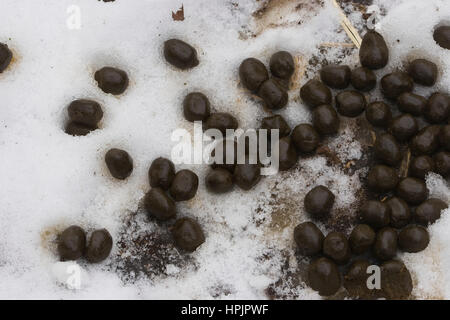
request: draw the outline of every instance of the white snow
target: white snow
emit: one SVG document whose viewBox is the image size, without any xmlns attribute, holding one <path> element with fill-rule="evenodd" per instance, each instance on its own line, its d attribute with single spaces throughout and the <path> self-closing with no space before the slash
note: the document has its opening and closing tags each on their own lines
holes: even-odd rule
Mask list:
<svg viewBox="0 0 450 320">
<path fill-rule="evenodd" d="M 306 66 L 312 57 L 358 65 L 357 49 L 344 56 L 342 48 L 329 47 L 325 53 L 320 53 L 323 43 L 351 43 L 340 26 L 338 12 L 328 0 L 323 7 L 313 6 L 297 11 L 277 8 L 264 19 L 254 19 L 251 14 L 259 7 L 261 1 L 195 0 L 118 0 L 108 3 L 92 0 L 49 0 L 45 1 L 1 0 L 0 21 L 0 40 L 13 49 L 15 59 L 9 69 L 0 75 L 0 176 L 2 180 L 0 191 L 0 298 L 131 299 L 201 299 L 222 298 L 265 299 L 265 287 L 278 279 L 283 259 L 280 250 L 293 252 L 292 231 L 296 224 L 307 219 L 302 210 L 304 194 L 314 185 L 325 184 L 337 195 L 336 212 L 346 210 L 350 216 L 354 214 L 355 191 L 360 188 L 359 175 L 348 176 L 338 166 L 327 166 L 323 156 L 300 160 L 299 167 L 291 172 L 266 178 L 251 192 L 235 191 L 222 197 L 209 194 L 203 184 L 208 166 L 176 166 L 195 170 L 201 181 L 196 199 L 178 205 L 179 216 L 192 216 L 199 220 L 205 231 L 206 241 L 192 256 L 197 267 L 184 269 L 170 264 L 166 266 L 167 276 L 126 283 L 108 265 L 113 259 L 94 265 L 79 263 L 86 276 L 79 291 L 64 287 L 66 263 L 59 263 L 54 248 L 55 234 L 72 224 L 78 224 L 88 230 L 106 227 L 117 241 L 124 217 L 138 209 L 139 201 L 148 189 L 147 169 L 154 158 L 169 155 L 173 145 L 170 141 L 172 131 L 178 128 L 193 129 L 182 117 L 181 101 L 188 91 L 200 90 L 208 96 L 214 110 L 231 112 L 237 117 L 242 128 L 257 127 L 266 113 L 257 101 L 239 86 L 237 70 L 242 59 L 253 56 L 267 63 L 272 53 L 285 49 L 295 56 L 301 69 L 306 68 L 306 76 L 295 76 L 288 105 L 281 113 L 291 126 L 310 121 L 310 112 L 298 99 L 298 89 L 318 69 Z M 450 21 L 450 2 L 441 0 L 415 0 L 403 1 L 375 0 L 375 4 L 387 12 L 376 25 L 390 46 L 390 65 L 380 75 L 414 57 L 426 57 L 440 65 L 439 89 L 447 91 L 450 85 L 450 51 L 437 47 L 431 36 L 434 26 L 442 21 Z M 421 298 L 450 298 L 450 280 L 444 271 L 450 268 L 449 226 L 450 219 L 448 210 L 431 229 L 431 244 L 424 252 L 403 256 L 416 282 L 414 294 Z M 91 98 L 102 104 L 104 114 L 100 129 L 84 137 L 72 137 L 63 132 L 68 105 L 74 98 Z M 181 72 L 166 64 L 162 55 L 162 42 L 174 37 L 187 41 L 197 49 L 200 65 L 189 71 Z M 95 70 L 107 65 L 127 70 L 131 85 L 120 97 L 105 94 L 97 87 L 93 77 Z M 134 172 L 125 182 L 111 179 L 103 160 L 104 154 L 111 146 L 127 150 L 134 159 Z M 345 125 L 345 133 L 330 144 L 342 162 L 361 158 L 361 146 L 353 140 L 355 134 Z M 433 195 L 450 201 L 450 192 L 446 183 L 438 175 L 430 175 L 427 181 Z M 67 29 L 68 8 L 75 4 L 81 9 L 81 29 Z M 317 299 L 318 294 L 301 286 L 295 292 L 300 299 Z M 357 28 L 363 25 L 362 14 L 349 5 L 350 19 Z M 284 206 L 291 208 L 278 226 L 272 213 Z M 174 22 L 170 15 L 184 4 L 185 21 Z M 270 203 L 273 189 L 287 197 L 279 203 Z M 148 221 L 142 228 L 147 230 L 160 227 Z M 215 296 L 217 287 L 226 288 L 227 294 Z M 267 253 L 271 254 L 270 260 L 260 258 Z M 418 88 L 424 94 L 432 91 Z M 118 252 L 114 246 L 111 258 Z"/>
</svg>

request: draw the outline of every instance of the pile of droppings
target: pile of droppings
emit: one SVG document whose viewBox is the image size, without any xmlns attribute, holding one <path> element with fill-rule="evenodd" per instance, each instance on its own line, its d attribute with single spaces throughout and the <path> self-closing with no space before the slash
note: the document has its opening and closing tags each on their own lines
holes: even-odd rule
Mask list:
<svg viewBox="0 0 450 320">
<path fill-rule="evenodd" d="M 191 91 L 202 91 L 220 111 L 234 114 L 243 128 L 256 127 L 268 113 L 260 107 L 260 102 L 237 85 L 237 70 L 242 60 L 252 55 L 265 62 L 278 50 L 292 53 L 296 65 L 286 106 L 279 112 L 291 128 L 299 123 L 312 121 L 309 110 L 298 97 L 297 89 L 316 74 L 323 64 L 336 63 L 357 66 L 357 50 L 339 46 L 323 47 L 324 43 L 349 41 L 340 27 L 337 11 L 326 1 L 304 11 L 300 10 L 285 17 L 286 24 L 273 27 L 266 21 L 251 18 L 251 13 L 257 11 L 258 3 L 211 2 L 208 6 L 192 1 L 185 2 L 185 21 L 173 22 L 169 13 L 180 5 L 171 0 L 155 3 L 116 1 L 107 5 L 80 0 L 83 24 L 80 30 L 67 30 L 64 13 L 71 2 L 57 1 L 49 5 L 22 3 L 31 7 L 43 25 L 39 31 L 26 24 L 19 24 L 12 17 L 23 14 L 17 1 L 5 1 L 4 9 L 12 14 L 3 20 L 1 40 L 14 52 L 10 64 L 0 75 L 0 91 L 8 106 L 1 114 L 2 175 L 8 183 L 0 194 L 4 209 L 0 224 L 5 227 L 0 247 L 0 271 L 3 281 L 1 296 L 8 298 L 18 297 L 137 298 L 266 298 L 318 298 L 303 282 L 306 265 L 302 258 L 294 256 L 293 227 L 309 218 L 303 214 L 302 198 L 315 185 L 326 185 L 336 197 L 330 221 L 321 221 L 319 228 L 348 232 L 366 195 L 359 178 L 367 175 L 367 166 L 371 164 L 365 133 L 354 132 L 364 120 L 342 120 L 338 139 L 325 139 L 315 155 L 301 160 L 290 171 L 267 178 L 247 193 L 233 192 L 218 196 L 208 193 L 203 183 L 199 184 L 196 198 L 177 205 L 180 216 L 195 216 L 205 229 L 206 241 L 191 255 L 179 254 L 163 226 L 140 219 L 138 205 L 148 188 L 146 172 L 151 161 L 161 155 L 170 157 L 170 133 L 179 126 L 191 129 L 183 119 L 182 99 Z M 446 21 L 449 8 L 444 1 L 405 1 L 401 2 L 375 1 L 384 15 L 375 28 L 385 37 L 390 53 L 389 71 L 414 58 L 425 58 L 439 65 L 436 87 L 443 92 L 448 85 L 449 51 L 437 46 L 432 36 L 435 26 Z M 59 264 L 50 243 L 61 230 L 75 223 L 87 230 L 100 224 L 110 231 L 115 243 L 107 263 L 93 266 L 79 263 L 88 273 L 80 291 L 70 291 L 59 285 Z M 421 253 L 400 255 L 412 275 L 414 286 L 413 295 L 418 298 L 449 297 L 449 291 L 444 270 L 449 266 L 450 249 L 446 247 L 448 218 L 444 211 L 441 219 L 430 227 L 430 245 Z M 91 131 L 87 136 L 74 138 L 64 133 L 67 111 L 61 107 L 80 97 L 98 101 L 104 112 L 100 130 Z M 163 63 L 163 41 L 175 37 L 183 39 L 197 49 L 201 64 L 189 73 L 180 74 Z M 112 65 L 126 71 L 130 78 L 126 94 L 118 98 L 104 95 L 95 85 L 93 73 L 105 65 Z M 133 172 L 125 181 L 113 181 L 103 158 L 107 150 L 116 147 L 133 154 Z M 425 178 L 430 195 L 448 202 L 450 197 L 446 182 L 440 175 L 429 173 Z M 362 35 L 364 15 L 358 6 L 347 3 L 344 10 Z M 209 169 L 185 166 L 198 174 L 200 182 L 204 180 Z M 135 220 L 138 232 L 132 233 L 123 222 Z M 412 23 L 408 17 L 420 14 L 428 18 Z M 420 87 L 417 94 L 429 97 L 432 92 Z M 270 4 L 271 14 L 284 9 Z M 134 261 L 146 263 L 148 267 L 136 268 Z M 354 106 L 343 104 L 344 109 L 354 113 Z M 142 274 L 138 277 L 131 277 L 129 270 Z M 149 22 L 149 10 L 155 19 Z"/>
</svg>

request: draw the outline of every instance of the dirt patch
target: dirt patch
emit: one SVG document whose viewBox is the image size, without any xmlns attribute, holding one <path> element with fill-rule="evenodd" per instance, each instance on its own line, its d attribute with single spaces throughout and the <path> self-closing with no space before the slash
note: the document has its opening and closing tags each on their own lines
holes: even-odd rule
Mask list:
<svg viewBox="0 0 450 320">
<path fill-rule="evenodd" d="M 303 259 L 298 261 L 298 266 L 297 270 L 293 270 L 290 267 L 290 263 L 291 255 L 288 250 L 283 250 L 281 254 L 283 261 L 280 267 L 280 278 L 266 288 L 265 293 L 268 298 L 273 300 L 300 299 L 299 291 L 307 287 L 306 281 L 307 277 L 307 268 L 309 264 L 309 259 Z M 263 259 L 269 259 L 271 258 L 270 254 L 260 258 Z"/>
<path fill-rule="evenodd" d="M 179 270 L 185 268 L 196 268 L 195 260 L 189 255 L 178 251 L 174 246 L 173 240 L 169 230 L 168 225 L 154 225 L 154 222 L 144 220 L 148 219 L 143 212 L 132 213 L 126 217 L 117 243 L 118 250 L 115 258 L 114 267 L 124 282 L 134 282 L 140 278 L 145 277 L 152 279 L 156 277 L 166 277 L 172 274 L 171 270 Z M 149 225 L 149 229 L 144 228 Z"/>
</svg>

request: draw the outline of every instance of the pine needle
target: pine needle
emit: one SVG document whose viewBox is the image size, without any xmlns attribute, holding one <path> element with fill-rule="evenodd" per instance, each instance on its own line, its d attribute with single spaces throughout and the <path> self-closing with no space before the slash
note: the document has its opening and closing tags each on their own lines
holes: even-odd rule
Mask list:
<svg viewBox="0 0 450 320">
<path fill-rule="evenodd" d="M 356 45 L 353 43 L 348 43 L 342 42 L 344 43 L 336 42 L 326 42 L 319 45 L 322 47 L 353 47 Z"/>
<path fill-rule="evenodd" d="M 403 159 L 402 160 L 400 168 L 400 177 L 404 178 L 408 176 L 408 174 L 411 158 L 411 152 L 409 148 L 408 149 Z"/>
</svg>

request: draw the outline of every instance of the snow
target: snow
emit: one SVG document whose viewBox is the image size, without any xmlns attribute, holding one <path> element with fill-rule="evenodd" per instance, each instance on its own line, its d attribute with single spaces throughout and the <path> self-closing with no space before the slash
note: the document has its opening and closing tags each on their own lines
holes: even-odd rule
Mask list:
<svg viewBox="0 0 450 320">
<path fill-rule="evenodd" d="M 242 59 L 253 56 L 267 64 L 272 53 L 285 49 L 295 55 L 299 68 L 290 91 L 290 103 L 281 113 L 292 127 L 311 120 L 309 109 L 298 98 L 298 88 L 316 73 L 318 66 L 310 66 L 308 61 L 325 59 L 357 66 L 358 62 L 357 50 L 323 47 L 322 43 L 351 43 L 340 26 L 338 12 L 328 0 L 324 6 L 308 6 L 298 12 L 281 5 L 259 20 L 251 16 L 261 2 L 217 0 L 118 0 L 106 3 L 92 0 L 77 0 L 81 16 L 81 29 L 68 29 L 66 24 L 73 1 L 65 0 L 29 1 L 23 0 L 2 0 L 0 19 L 0 40 L 13 49 L 15 59 L 9 69 L 0 75 L 0 174 L 2 178 L 0 224 L 0 298 L 97 299 L 210 299 L 215 298 L 265 299 L 264 290 L 279 278 L 284 258 L 280 251 L 290 251 L 290 267 L 294 269 L 292 230 L 298 223 L 307 219 L 302 208 L 304 194 L 315 185 L 326 184 L 336 195 L 336 214 L 346 212 L 350 218 L 355 214 L 356 190 L 360 189 L 358 174 L 347 175 L 341 167 L 331 165 L 321 156 L 300 160 L 298 167 L 290 172 L 264 178 L 254 190 L 243 192 L 237 189 L 230 194 L 218 196 L 207 193 L 203 183 L 208 166 L 177 165 L 177 169 L 190 168 L 198 174 L 201 181 L 197 195 L 193 200 L 177 205 L 179 216 L 194 216 L 205 229 L 206 242 L 192 255 L 193 265 L 184 267 L 168 263 L 165 275 L 125 282 L 116 271 L 118 247 L 114 247 L 110 259 L 95 265 L 78 262 L 84 276 L 80 290 L 67 289 L 64 270 L 73 263 L 58 263 L 54 241 L 57 234 L 67 226 L 77 224 L 88 230 L 107 228 L 115 240 L 119 239 L 124 219 L 139 208 L 139 202 L 148 189 L 147 170 L 152 160 L 160 156 L 169 157 L 172 148 L 171 133 L 178 128 L 193 129 L 190 123 L 183 119 L 181 101 L 188 92 L 200 90 L 208 96 L 214 111 L 230 112 L 238 118 L 241 128 L 254 128 L 266 114 L 258 101 L 239 86 L 237 70 Z M 437 89 L 447 90 L 450 84 L 450 51 L 437 47 L 431 36 L 434 25 L 449 20 L 450 2 L 437 0 L 425 1 L 417 0 L 401 1 L 375 0 L 374 4 L 386 12 L 376 26 L 388 43 L 391 54 L 389 68 L 376 72 L 379 76 L 415 57 L 429 58 L 441 66 Z M 415 280 L 414 294 L 420 298 L 450 298 L 450 280 L 444 271 L 450 267 L 449 235 L 450 219 L 448 210 L 432 228 L 430 246 L 423 252 L 403 257 Z M 100 102 L 104 112 L 101 128 L 85 137 L 72 137 L 63 132 L 68 104 L 75 98 L 89 98 Z M 200 65 L 192 70 L 181 72 L 166 64 L 162 55 L 162 42 L 174 37 L 187 41 L 197 49 Z M 119 67 L 128 73 L 131 84 L 122 96 L 105 95 L 96 85 L 92 73 L 104 66 Z M 134 171 L 127 181 L 116 181 L 110 177 L 103 159 L 105 152 L 112 147 L 124 149 L 133 157 Z M 341 135 L 329 144 L 343 163 L 361 158 L 362 150 L 352 130 L 352 121 L 345 121 Z M 438 175 L 430 175 L 426 182 L 434 195 L 450 202 L 450 189 Z M 347 4 L 348 17 L 360 31 L 363 24 L 361 12 Z M 308 287 L 298 286 L 294 297 L 314 300 L 319 296 Z M 174 22 L 171 16 L 182 4 L 185 9 L 185 21 Z M 139 218 L 141 230 L 148 231 L 163 227 Z M 418 88 L 418 92 L 426 94 L 436 89 Z"/>
</svg>

